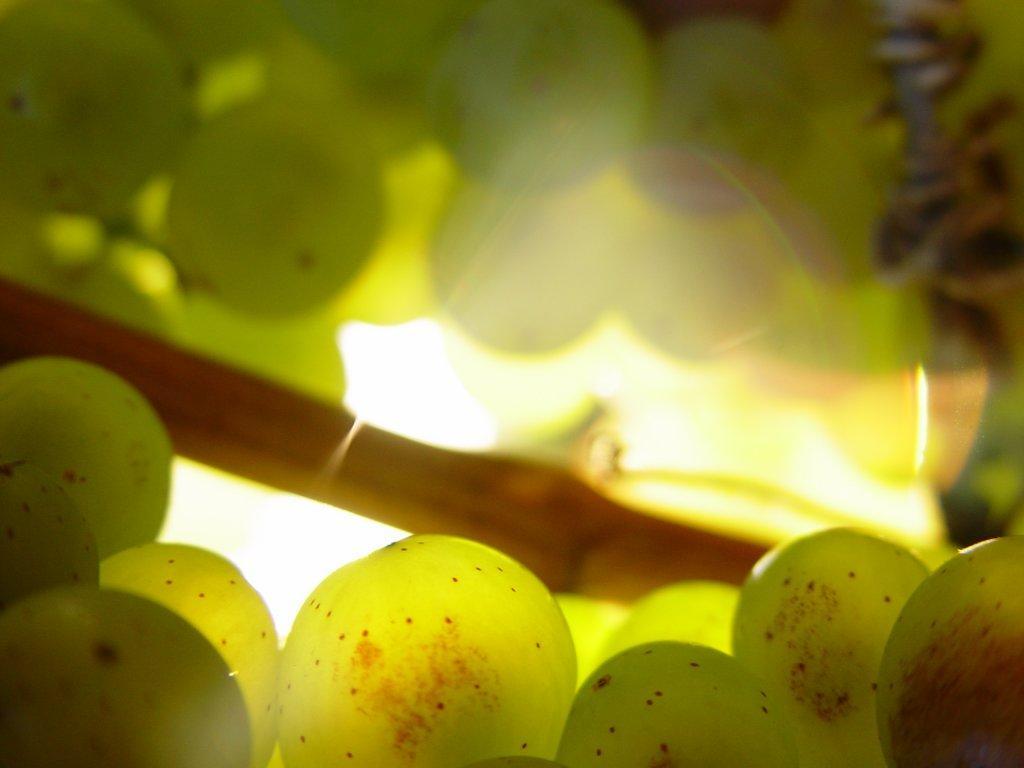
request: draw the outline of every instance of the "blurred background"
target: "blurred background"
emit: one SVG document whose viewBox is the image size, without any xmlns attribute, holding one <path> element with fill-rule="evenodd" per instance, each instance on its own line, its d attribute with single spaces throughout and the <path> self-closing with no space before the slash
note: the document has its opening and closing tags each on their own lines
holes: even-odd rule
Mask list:
<svg viewBox="0 0 1024 768">
<path fill-rule="evenodd" d="M 875 235 L 903 176 L 906 127 L 885 108 L 892 86 L 874 52 L 887 33 L 871 0 L 190 0 L 0 0 L 0 276 L 100 315 L 161 342 L 229 365 L 354 415 L 353 442 L 364 423 L 445 450 L 517 457 L 562 469 L 626 508 L 760 546 L 831 524 L 862 525 L 931 552 L 1024 526 L 1024 387 L 1020 381 L 1023 293 L 986 273 L 986 290 L 949 291 L 925 269 L 893 273 Z M 181 459 L 165 539 L 211 546 L 236 561 L 286 626 L 303 595 L 342 560 L 366 554 L 402 532 Z M 979 40 L 971 70 L 942 103 L 941 124 L 957 142 L 976 113 L 995 98 L 1024 96 L 1024 6 L 999 0 L 964 0 L 961 25 Z M 1003 207 L 1011 232 L 1024 208 L 1015 173 L 1024 170 L 1024 123 L 1011 116 L 985 136 L 1006 170 Z M 46 120 L 52 132 L 27 138 L 19 126 L 27 118 Z M 343 472 L 344 451 L 323 458 L 323 471 Z"/>
</svg>

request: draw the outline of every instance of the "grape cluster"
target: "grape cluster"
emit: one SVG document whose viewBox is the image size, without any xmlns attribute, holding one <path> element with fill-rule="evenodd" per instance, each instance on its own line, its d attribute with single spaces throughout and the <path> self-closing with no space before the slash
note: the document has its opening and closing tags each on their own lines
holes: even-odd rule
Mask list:
<svg viewBox="0 0 1024 768">
<path fill-rule="evenodd" d="M 283 644 L 261 597 L 232 563 L 204 548 L 153 542 L 162 522 L 170 457 L 164 430 L 141 395 L 112 373 L 71 359 L 34 358 L 0 368 L 0 766 L 4 768 L 318 768 L 339 765 L 409 768 L 585 768 L 689 765 L 764 768 L 980 766 L 1018 768 L 1024 760 L 1024 596 L 1024 537 L 995 539 L 939 560 L 934 571 L 903 546 L 851 529 L 828 529 L 781 545 L 759 561 L 742 588 L 711 582 L 685 582 L 658 589 L 629 608 L 573 595 L 554 596 L 527 568 L 489 546 L 446 535 L 413 535 L 338 569 L 306 597 Z"/>
</svg>

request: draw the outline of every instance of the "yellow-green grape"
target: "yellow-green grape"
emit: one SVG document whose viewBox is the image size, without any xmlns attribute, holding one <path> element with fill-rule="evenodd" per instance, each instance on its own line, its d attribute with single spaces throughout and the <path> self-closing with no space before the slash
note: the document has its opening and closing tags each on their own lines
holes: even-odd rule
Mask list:
<svg viewBox="0 0 1024 768">
<path fill-rule="evenodd" d="M 101 213 L 115 212 L 147 178 L 170 162 L 187 128 L 187 100 L 178 80 L 170 52 L 136 15 L 112 0 L 34 0 L 17 4 L 0 19 L 0 185 L 5 193 L 38 207 Z"/>
<path fill-rule="evenodd" d="M 738 588 L 721 582 L 684 582 L 658 589 L 635 603 L 627 618 L 611 635 L 602 650 L 602 658 L 607 659 L 633 646 L 656 641 L 675 641 L 704 645 L 730 654 L 732 647 L 732 622 L 738 598 Z"/>
<path fill-rule="evenodd" d="M 67 493 L 91 526 L 101 559 L 123 549 L 154 540 L 163 523 L 168 500 L 172 452 L 169 437 L 153 409 L 138 391 L 119 377 L 99 367 L 70 358 L 40 357 L 9 364 L 0 370 L 0 441 L 6 460 L 28 460 Z"/>
<path fill-rule="evenodd" d="M 482 544 L 447 536 L 426 535 L 407 538 L 335 571 L 309 597 L 298 614 L 283 653 L 280 681 L 279 739 L 287 768 L 319 768 L 326 765 L 444 768 L 503 755 L 553 757 L 575 686 L 575 659 L 571 636 L 553 597 L 533 574 L 506 556 Z"/>
<path fill-rule="evenodd" d="M 304 111 L 290 109 L 286 103 L 265 100 L 233 110 L 203 128 L 186 151 L 170 197 L 168 217 L 170 255 L 188 279 L 208 290 L 232 307 L 255 314 L 282 315 L 307 311 L 330 300 L 352 278 L 370 254 L 381 228 L 383 204 L 379 169 L 356 129 L 321 124 Z"/>
<path fill-rule="evenodd" d="M 354 2 L 350 0 L 283 0 L 283 7 L 299 29 L 361 78 L 372 80 L 382 78 L 417 79 L 436 59 L 451 33 L 479 4 L 479 0 L 378 0 L 372 3 Z"/>
<path fill-rule="evenodd" d="M 473 763 L 465 768 L 565 768 L 559 764 L 540 758 L 515 756 L 517 757 L 506 757 L 487 760 Z"/>
<path fill-rule="evenodd" d="M 98 577 L 98 559 L 94 537 L 87 522 L 62 489 L 25 461 L 0 461 L 0 611 L 16 600 L 33 592 L 65 583 L 96 584 Z"/>
<path fill-rule="evenodd" d="M 832 529 L 794 540 L 772 551 L 756 565 L 741 592 L 734 625 L 734 655 L 744 666 L 764 678 L 766 687 L 794 725 L 803 768 L 823 766 L 861 768 L 884 765 L 875 722 L 875 694 L 878 668 L 887 636 L 904 602 L 927 575 L 927 568 L 905 548 L 852 529 Z"/>
<path fill-rule="evenodd" d="M 878 680 L 878 722 L 883 749 L 890 768 L 917 768 L 921 766 L 984 766 L 988 768 L 1013 768 L 1024 764 L 1024 591 L 1024 537 L 1006 537 L 971 547 L 940 567 L 914 592 L 902 610 L 885 647 Z"/>
<path fill-rule="evenodd" d="M 578 692 L 566 725 L 556 759 L 569 768 L 647 768 L 651 766 L 691 765 L 706 768 L 796 768 L 798 761 L 791 729 L 774 694 L 730 656 L 702 646 L 670 642 L 660 642 L 633 647 L 603 664 L 590 676 Z"/>
<path fill-rule="evenodd" d="M 765 27 L 751 20 L 736 18 L 710 18 L 680 25 L 661 40 L 659 50 L 660 81 L 655 111 L 655 133 L 660 139 L 675 143 L 703 145 L 734 153 L 745 161 L 766 165 L 774 169 L 786 166 L 799 152 L 807 126 L 800 83 L 783 50 Z"/>
<path fill-rule="evenodd" d="M 103 588 L 125 591 L 153 600 L 178 614 L 199 631 L 222 656 L 239 686 L 246 703 L 251 735 L 250 764 L 253 768 L 265 768 L 276 743 L 276 698 L 278 663 L 278 644 L 272 618 L 263 600 L 232 563 L 212 552 L 191 546 L 155 543 L 119 552 L 101 563 L 100 583 Z"/>
<path fill-rule="evenodd" d="M 628 616 L 628 609 L 617 603 L 599 600 L 576 594 L 557 594 L 556 599 L 569 627 L 575 647 L 577 660 L 577 681 L 580 685 L 607 656 L 601 654 L 608 639 Z"/>
<path fill-rule="evenodd" d="M 29 596 L 0 615 L 0 767 L 11 768 L 248 768 L 249 734 L 245 708 L 239 688 L 214 648 L 189 624 L 164 607 L 133 595 L 87 587 L 63 587 Z"/>
<path fill-rule="evenodd" d="M 649 97 L 650 66 L 644 37 L 634 17 L 609 0 L 489 0 L 465 23 L 451 41 L 431 82 L 430 104 L 437 131 L 467 171 L 485 179 L 521 189 L 563 182 L 601 167 L 634 142 L 644 125 Z"/>
</svg>

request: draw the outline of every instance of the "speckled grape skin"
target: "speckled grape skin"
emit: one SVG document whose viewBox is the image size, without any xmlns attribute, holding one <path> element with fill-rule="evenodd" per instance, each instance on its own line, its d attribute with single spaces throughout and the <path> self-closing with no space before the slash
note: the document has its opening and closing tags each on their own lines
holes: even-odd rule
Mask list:
<svg viewBox="0 0 1024 768">
<path fill-rule="evenodd" d="M 264 768 L 272 753 L 276 739 L 276 696 L 279 655 L 277 637 L 272 618 L 263 600 L 232 563 L 212 552 L 192 546 L 153 543 L 121 552 L 101 563 L 100 582 L 103 587 L 125 591 L 150 599 L 170 609 L 192 624 L 218 651 L 233 673 L 245 699 L 251 728 L 251 768 Z"/>
<path fill-rule="evenodd" d="M 447 536 L 426 535 L 409 537 L 334 572 L 310 595 L 297 617 L 283 653 L 280 681 L 279 738 L 286 768 L 320 768 L 325 765 L 445 768 L 504 755 L 553 757 L 576 682 L 574 650 L 568 628 L 552 596 L 534 575 L 510 558 L 482 544 Z"/>
<path fill-rule="evenodd" d="M 667 640 L 705 645 L 727 653 L 731 652 L 732 623 L 739 590 L 732 585 L 715 582 L 692 581 L 678 583 L 654 591 L 637 602 L 628 617 L 611 636 L 604 648 L 602 658 L 609 658 L 630 647 L 644 643 Z"/>
<path fill-rule="evenodd" d="M 154 540 L 165 519 L 170 483 L 171 443 L 162 424 L 142 394 L 117 376 L 97 366 L 68 358 L 36 357 L 0 368 L 0 440 L 6 461 L 28 460 L 49 479 L 66 491 L 92 529 L 101 559 L 125 548 Z"/>
<path fill-rule="evenodd" d="M 98 559 L 94 537 L 88 524 L 65 493 L 25 461 L 4 462 L 0 459 L 0 611 L 16 600 L 33 592 L 64 583 L 96 584 L 98 577 Z"/>
<path fill-rule="evenodd" d="M 675 766 L 699 766 L 703 768 L 795 768 L 798 763 L 790 726 L 762 682 L 726 654 L 702 646 L 672 642 L 659 642 L 634 647 L 606 662 L 591 675 L 576 696 L 556 759 L 570 768 L 671 768 Z"/>
<path fill-rule="evenodd" d="M 565 768 L 561 764 L 555 763 L 541 758 L 525 757 L 515 756 L 517 757 L 509 757 L 497 758 L 473 763 L 464 768 Z"/>
<path fill-rule="evenodd" d="M 904 602 L 928 573 L 927 568 L 904 547 L 850 529 L 832 529 L 794 540 L 772 551 L 756 565 L 741 592 L 734 625 L 734 654 L 739 661 L 761 677 L 794 725 L 803 767 L 864 768 L 884 765 L 875 724 L 875 693 L 878 667 L 888 634 Z"/>
<path fill-rule="evenodd" d="M 9 768 L 245 768 L 248 764 L 249 725 L 241 693 L 214 648 L 184 620 L 157 604 L 129 594 L 86 587 L 60 587 L 23 599 L 0 615 L 0 767 Z"/>
<path fill-rule="evenodd" d="M 888 640 L 879 674 L 878 709 L 879 732 L 888 764 L 893 768 L 944 767 L 1018 768 L 1024 764 L 1024 537 L 1014 536 L 979 544 L 950 559 L 920 585 L 904 606 Z"/>
</svg>

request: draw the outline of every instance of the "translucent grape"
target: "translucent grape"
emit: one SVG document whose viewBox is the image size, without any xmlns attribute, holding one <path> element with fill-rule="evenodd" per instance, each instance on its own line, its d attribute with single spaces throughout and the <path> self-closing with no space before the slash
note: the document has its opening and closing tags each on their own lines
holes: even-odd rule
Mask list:
<svg viewBox="0 0 1024 768">
<path fill-rule="evenodd" d="M 985 766 L 989 768 L 1011 768 L 1024 764 L 1024 709 L 1021 698 L 1024 681 L 1024 537 L 1008 537 L 973 546 L 944 564 L 915 590 L 901 612 L 885 648 L 878 679 L 878 725 L 888 765 L 894 768 L 916 768 L 920 766 Z"/>
<path fill-rule="evenodd" d="M 354 130 L 319 124 L 310 115 L 281 103 L 264 100 L 233 110 L 205 127 L 186 150 L 170 199 L 168 217 L 170 255 L 189 279 L 209 290 L 228 305 L 255 314 L 283 315 L 307 310 L 327 302 L 350 280 L 370 254 L 381 228 L 382 210 L 381 179 L 372 155 Z"/>
<path fill-rule="evenodd" d="M 101 559 L 122 549 L 153 540 L 161 528 L 166 512 L 170 480 L 171 445 L 167 433 L 150 405 L 131 385 L 102 368 L 69 358 L 41 357 L 17 362 L 0 369 L 0 441 L 7 461 L 26 459 L 67 492 L 92 529 Z"/>
<path fill-rule="evenodd" d="M 336 571 L 315 590 L 300 610 L 283 652 L 280 685 L 280 743 L 287 768 L 317 768 L 332 765 L 444 768 L 503 755 L 553 757 L 575 686 L 575 662 L 571 636 L 555 601 L 535 576 L 513 560 L 483 545 L 450 536 L 409 537 Z"/>
<path fill-rule="evenodd" d="M 0 182 L 5 192 L 34 206 L 100 213 L 115 212 L 148 176 L 170 162 L 187 128 L 187 101 L 168 50 L 140 19 L 117 3 L 107 0 L 35 0 L 18 4 L 0 19 L 0 116 Z"/>
<path fill-rule="evenodd" d="M 182 619 L 157 604 L 132 595 L 86 587 L 62 587 L 25 598 L 0 615 L 0 764 L 8 768 L 241 768 L 248 766 L 248 726 L 242 697 L 225 664 L 210 644 Z"/>
<path fill-rule="evenodd" d="M 539 758 L 517 756 L 492 759 L 474 763 L 464 768 L 565 768 L 559 764 Z"/>
<path fill-rule="evenodd" d="M 86 521 L 62 489 L 29 464 L 22 461 L 0 462 L 0 610 L 19 598 L 43 589 L 65 583 L 96 584 L 98 577 L 98 561 L 94 537 Z"/>
<path fill-rule="evenodd" d="M 694 765 L 704 768 L 796 768 L 797 756 L 790 728 L 775 698 L 762 683 L 728 655 L 705 647 L 672 642 L 661 642 L 634 647 L 606 662 L 591 675 L 575 697 L 556 759 L 570 768 L 646 768 L 650 766 Z"/>
<path fill-rule="evenodd" d="M 734 654 L 742 664 L 765 679 L 765 685 L 794 725 L 803 766 L 848 766 L 856 768 L 885 765 L 878 742 L 874 708 L 878 667 L 887 636 L 904 602 L 928 573 L 927 568 L 903 547 L 854 530 L 834 529 L 797 539 L 772 551 L 757 565 L 741 591 L 734 627 Z"/>
<path fill-rule="evenodd" d="M 802 108 L 800 83 L 783 50 L 765 27 L 753 21 L 736 18 L 708 18 L 679 26 L 661 40 L 659 50 L 660 83 L 656 107 L 655 132 L 658 137 L 672 143 L 695 144 L 712 147 L 735 154 L 744 160 L 776 169 L 790 163 L 799 151 L 806 128 L 806 111 Z"/>
<path fill-rule="evenodd" d="M 635 603 L 626 620 L 611 634 L 602 651 L 602 658 L 609 658 L 628 648 L 645 643 L 669 640 L 704 645 L 730 654 L 732 647 L 732 623 L 739 590 L 731 585 L 715 582 L 684 582 L 658 589 Z"/>
<path fill-rule="evenodd" d="M 575 647 L 577 660 L 577 681 L 580 685 L 607 656 L 601 654 L 608 638 L 625 619 L 629 611 L 625 607 L 617 603 L 598 600 L 577 594 L 557 594 L 556 599 L 569 627 Z"/>
<path fill-rule="evenodd" d="M 213 552 L 190 546 L 154 543 L 121 552 L 102 562 L 100 576 L 101 587 L 128 592 L 153 600 L 178 614 L 198 630 L 223 657 L 240 688 L 246 704 L 251 736 L 251 768 L 265 768 L 276 742 L 276 697 L 278 662 L 278 644 L 273 622 L 265 603 L 233 564 Z"/>
<path fill-rule="evenodd" d="M 636 139 L 646 119 L 650 64 L 644 38 L 634 18 L 608 0 L 490 0 L 460 29 L 445 52 L 432 81 L 430 103 L 437 131 L 465 168 L 474 175 L 518 187 L 558 183 L 603 166 Z"/>
</svg>

